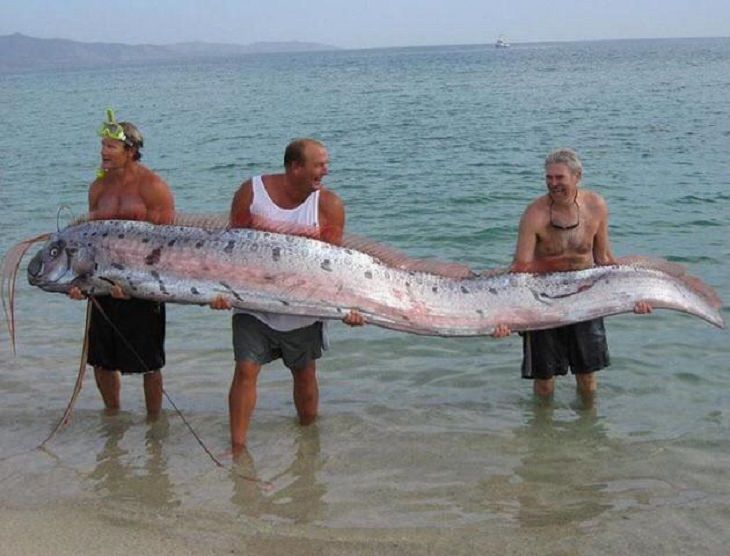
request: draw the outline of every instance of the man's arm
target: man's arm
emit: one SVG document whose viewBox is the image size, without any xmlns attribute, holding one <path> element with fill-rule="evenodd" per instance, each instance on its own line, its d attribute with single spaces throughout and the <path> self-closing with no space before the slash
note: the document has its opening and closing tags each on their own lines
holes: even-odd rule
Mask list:
<svg viewBox="0 0 730 556">
<path fill-rule="evenodd" d="M 253 189 L 251 179 L 243 182 L 235 194 L 232 201 L 229 220 L 231 228 L 250 228 L 253 220 L 250 210 L 250 206 L 253 200 Z"/>
<path fill-rule="evenodd" d="M 599 221 L 598 228 L 593 243 L 593 258 L 595 264 L 601 266 L 615 264 L 616 262 L 611 250 L 608 232 L 608 211 L 606 201 L 601 197 L 596 194 L 595 203 L 595 213 Z"/>
<path fill-rule="evenodd" d="M 532 207 L 528 207 L 522 215 L 519 225 L 517 243 L 512 265 L 510 269 L 511 272 L 532 272 L 534 267 L 536 244 L 537 246 L 537 234 Z"/>
<path fill-rule="evenodd" d="M 234 195 L 231 205 L 229 220 L 230 228 L 251 228 L 253 219 L 250 208 L 253 197 L 252 180 L 244 181 Z M 219 310 L 230 310 L 232 307 L 230 300 L 223 295 L 219 295 L 210 302 L 209 306 L 214 309 Z"/>
<path fill-rule="evenodd" d="M 89 218 L 92 219 L 94 218 L 94 211 L 96 210 L 96 206 L 103 190 L 103 185 L 101 181 L 97 179 L 90 185 L 88 195 L 88 204 Z"/>
<path fill-rule="evenodd" d="M 602 266 L 616 264 L 618 262 L 613 255 L 610 245 L 608 234 L 608 211 L 606 201 L 601 197 L 597 195 L 597 209 L 601 219 L 595 238 L 593 248 L 594 264 Z M 641 300 L 635 303 L 633 311 L 637 314 L 648 314 L 652 312 L 652 306 L 649 301 Z"/>
<path fill-rule="evenodd" d="M 530 205 L 524 212 L 520 220 L 517 242 L 513 262 L 510 268 L 510 272 L 515 272 L 522 273 L 535 271 L 535 254 L 537 243 L 537 224 L 534 222 L 537 216 L 534 209 L 534 205 Z M 498 323 L 491 335 L 497 339 L 506 337 L 510 335 L 512 331 L 505 323 Z"/>
<path fill-rule="evenodd" d="M 326 189 L 322 189 L 320 195 L 319 218 L 320 216 L 320 239 L 325 242 L 336 245 L 341 245 L 344 233 L 345 217 L 345 213 L 344 206 L 340 198 L 334 193 Z"/>
<path fill-rule="evenodd" d="M 345 212 L 344 205 L 339 197 L 334 193 L 326 189 L 322 189 L 320 195 L 319 217 L 320 233 L 319 240 L 335 245 L 341 245 L 343 240 L 345 220 Z M 355 310 L 351 310 L 343 317 L 342 321 L 349 326 L 361 326 L 365 324 L 364 316 Z"/>
<path fill-rule="evenodd" d="M 157 225 L 166 224 L 171 224 L 174 219 L 175 211 L 173 195 L 168 185 L 156 174 L 152 174 L 149 184 L 146 184 L 139 190 L 147 210 L 147 221 Z"/>
</svg>

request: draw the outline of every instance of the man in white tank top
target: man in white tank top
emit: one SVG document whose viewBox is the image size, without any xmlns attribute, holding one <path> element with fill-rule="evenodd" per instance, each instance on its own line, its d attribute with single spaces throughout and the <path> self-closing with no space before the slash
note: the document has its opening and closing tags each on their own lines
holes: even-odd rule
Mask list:
<svg viewBox="0 0 730 556">
<path fill-rule="evenodd" d="M 317 416 L 319 394 L 316 373 L 316 359 L 320 357 L 323 346 L 323 322 L 307 317 L 237 310 L 233 317 L 233 343 L 236 363 L 229 395 L 229 404 L 231 439 L 234 458 L 245 448 L 248 426 L 255 407 L 257 378 L 263 364 L 281 357 L 292 373 L 294 383 L 293 396 L 300 423 L 306 425 L 312 423 Z M 231 208 L 230 223 L 233 228 L 254 228 L 303 235 L 334 244 L 341 244 L 345 220 L 345 210 L 340 198 L 321 184 L 328 171 L 328 154 L 323 144 L 313 139 L 297 139 L 287 146 L 284 157 L 285 173 L 257 176 L 244 182 L 235 194 Z M 363 325 L 363 319 L 360 314 L 351 311 L 342 321 L 352 326 Z M 210 305 L 216 309 L 231 309 L 230 301 L 221 295 Z"/>
</svg>

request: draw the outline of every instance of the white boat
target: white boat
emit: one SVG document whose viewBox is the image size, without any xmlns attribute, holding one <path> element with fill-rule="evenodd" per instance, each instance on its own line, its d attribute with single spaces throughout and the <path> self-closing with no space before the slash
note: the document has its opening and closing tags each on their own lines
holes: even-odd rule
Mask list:
<svg viewBox="0 0 730 556">
<path fill-rule="evenodd" d="M 504 39 L 503 37 L 499 37 L 496 42 L 495 45 L 496 48 L 507 48 L 510 46 L 509 42 Z"/>
</svg>

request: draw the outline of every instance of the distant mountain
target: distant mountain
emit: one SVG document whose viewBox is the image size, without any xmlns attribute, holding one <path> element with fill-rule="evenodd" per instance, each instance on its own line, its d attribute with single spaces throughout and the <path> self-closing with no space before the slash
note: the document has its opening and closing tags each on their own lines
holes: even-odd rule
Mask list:
<svg viewBox="0 0 730 556">
<path fill-rule="evenodd" d="M 192 42 L 167 45 L 130 45 L 114 43 L 87 43 L 64 39 L 39 39 L 16 33 L 12 35 L 0 36 L 0 71 L 12 71 L 16 70 L 85 67 L 115 64 L 129 64 L 151 62 L 230 58 L 248 54 L 336 50 L 337 47 L 322 44 L 296 41 L 282 42 L 258 42 L 245 45 Z"/>
</svg>

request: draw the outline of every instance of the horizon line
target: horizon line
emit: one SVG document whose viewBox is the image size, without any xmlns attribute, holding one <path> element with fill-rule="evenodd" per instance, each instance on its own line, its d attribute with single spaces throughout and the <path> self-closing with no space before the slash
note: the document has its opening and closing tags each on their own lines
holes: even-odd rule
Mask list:
<svg viewBox="0 0 730 556">
<path fill-rule="evenodd" d="M 231 46 L 244 47 L 262 44 L 285 44 L 289 43 L 318 45 L 339 50 L 365 50 L 399 48 L 411 48 L 461 46 L 478 46 L 493 45 L 494 41 L 490 42 L 466 43 L 457 42 L 451 43 L 412 44 L 350 47 L 318 42 L 313 40 L 290 39 L 286 40 L 261 40 L 248 43 L 218 42 L 203 40 L 185 40 L 174 42 L 162 43 L 140 42 L 142 43 L 111 42 L 83 40 L 63 37 L 39 37 L 17 31 L 0 37 L 20 36 L 37 40 L 53 40 L 66 41 L 92 45 L 97 44 L 120 45 L 133 47 L 142 46 L 148 46 L 161 47 L 188 44 L 196 44 L 222 46 Z M 530 40 L 523 41 L 509 39 L 510 46 L 558 43 L 603 42 L 635 41 L 650 40 L 686 40 L 709 39 L 726 39 L 730 36 L 713 35 L 705 36 L 669 36 L 590 38 Z"/>
</svg>

